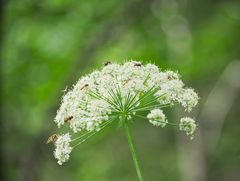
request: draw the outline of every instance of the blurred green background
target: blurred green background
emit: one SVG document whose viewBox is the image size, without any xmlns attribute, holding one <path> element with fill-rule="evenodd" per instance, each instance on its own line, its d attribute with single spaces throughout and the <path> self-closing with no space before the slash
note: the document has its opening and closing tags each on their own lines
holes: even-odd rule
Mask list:
<svg viewBox="0 0 240 181">
<path fill-rule="evenodd" d="M 146 120 L 139 120 L 135 122 L 131 126 L 143 174 L 146 181 L 240 181 L 240 98 L 239 94 L 240 84 L 240 2 L 231 0 L 123 0 L 119 1 L 115 0 L 102 1 L 96 0 L 83 1 L 79 0 L 9 0 L 1 2 L 1 100 L 1 180 L 12 181 L 76 181 L 132 181 L 137 180 L 135 170 L 123 130 L 114 126 L 100 133 L 73 151 L 70 160 L 62 166 L 58 166 L 53 156 L 53 146 L 45 144 L 47 137 L 58 130 L 52 121 L 59 106 L 62 94 L 66 86 L 70 87 L 83 75 L 94 69 L 102 67 L 102 63 L 109 60 L 120 62 L 131 59 L 157 63 L 162 69 L 178 70 L 187 86 L 194 87 L 201 97 L 199 105 L 190 115 L 198 120 L 199 127 L 195 138 L 192 142 L 182 133 L 172 127 L 156 128 L 148 124 Z M 177 108 L 173 110 L 167 110 L 169 119 L 173 121 L 178 120 L 184 114 L 181 109 Z"/>
</svg>

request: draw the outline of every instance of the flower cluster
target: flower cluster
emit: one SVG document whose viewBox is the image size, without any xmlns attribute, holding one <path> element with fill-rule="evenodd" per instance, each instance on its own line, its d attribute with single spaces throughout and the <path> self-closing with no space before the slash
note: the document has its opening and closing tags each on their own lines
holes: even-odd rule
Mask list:
<svg viewBox="0 0 240 181">
<path fill-rule="evenodd" d="M 168 122 L 166 119 L 166 117 L 163 112 L 162 110 L 158 109 L 153 109 L 147 116 L 147 117 L 149 120 L 149 122 L 155 126 L 161 126 L 162 128 L 165 127 Z"/>
<path fill-rule="evenodd" d="M 196 122 L 195 124 L 195 120 L 192 120 L 194 119 L 187 117 L 183 117 L 185 118 L 181 118 L 180 122 L 179 127 L 180 130 L 186 132 L 186 134 L 190 136 L 190 139 L 193 139 L 194 137 L 193 135 L 197 127 Z"/>
<path fill-rule="evenodd" d="M 190 88 L 185 88 L 184 84 L 180 79 L 178 72 L 168 71 L 161 71 L 155 64 L 148 64 L 144 65 L 140 62 L 134 61 L 130 61 L 123 64 L 119 64 L 108 62 L 105 65 L 100 71 L 95 71 L 79 79 L 72 89 L 70 90 L 63 96 L 61 105 L 54 120 L 54 121 L 59 127 L 66 124 L 76 133 L 84 130 L 91 134 L 100 130 L 106 125 L 115 120 L 126 121 L 147 111 L 151 111 L 148 115 L 144 117 L 149 119 L 149 122 L 154 125 L 164 127 L 168 122 L 161 108 L 181 104 L 188 112 L 197 105 L 198 99 L 198 95 Z M 69 143 L 71 142 L 69 134 L 64 135 L 66 136 L 60 136 L 56 142 L 56 149 L 54 155 L 59 161 L 61 163 L 68 160 L 71 149 Z M 180 130 L 186 131 L 182 126 Z M 192 135 L 189 131 L 186 134 Z"/>
<path fill-rule="evenodd" d="M 55 158 L 58 159 L 58 164 L 62 165 L 62 163 L 67 161 L 69 158 L 69 154 L 71 153 L 72 149 L 72 147 L 70 147 L 71 138 L 69 134 L 69 133 L 66 134 L 58 136 L 57 140 L 55 142 L 55 148 L 56 146 L 54 153 Z"/>
</svg>

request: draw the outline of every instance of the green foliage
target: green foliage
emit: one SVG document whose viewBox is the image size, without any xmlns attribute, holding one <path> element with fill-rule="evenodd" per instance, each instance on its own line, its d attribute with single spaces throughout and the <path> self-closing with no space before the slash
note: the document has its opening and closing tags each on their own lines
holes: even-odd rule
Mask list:
<svg viewBox="0 0 240 181">
<path fill-rule="evenodd" d="M 133 59 L 154 62 L 164 69 L 178 70 L 197 90 L 201 98 L 199 111 L 194 116 L 200 119 L 201 130 L 208 130 L 211 126 L 211 120 L 205 121 L 200 116 L 202 110 L 210 92 L 229 63 L 240 58 L 239 44 L 240 36 L 240 4 L 236 1 L 168 1 L 151 1 L 137 0 L 109 1 L 45 0 L 41 1 L 31 0 L 11 0 L 5 2 L 3 8 L 1 61 L 2 85 L 1 89 L 2 107 L 2 118 L 1 133 L 2 139 L 1 152 L 3 160 L 3 171 L 5 180 L 82 180 L 86 181 L 125 180 L 135 180 L 136 176 L 123 130 L 119 129 L 106 129 L 96 138 L 91 138 L 90 142 L 81 145 L 66 165 L 62 166 L 57 165 L 52 155 L 52 147 L 45 144 L 47 137 L 55 131 L 56 127 L 53 121 L 62 94 L 61 90 L 75 82 L 81 76 L 90 70 L 97 68 L 106 60 L 123 61 L 127 59 Z M 181 168 L 182 161 L 179 157 L 178 135 L 176 136 L 172 129 L 156 129 L 139 118 L 139 123 L 133 129 L 133 135 L 142 167 L 142 172 L 146 180 L 160 180 L 173 181 L 183 179 Z M 239 155 L 240 149 L 238 140 L 240 128 L 239 123 L 239 93 L 236 93 L 235 100 L 224 121 L 216 147 L 212 152 L 208 152 L 208 135 L 203 131 L 203 150 L 206 175 L 207 180 L 237 180 L 240 176 L 238 171 L 240 163 Z M 178 110 L 169 113 L 169 118 L 176 119 L 182 110 Z M 197 162 L 193 168 L 199 168 Z M 216 106 L 225 102 L 219 102 L 215 107 L 221 109 Z M 186 139 L 185 143 L 192 144 Z"/>
</svg>

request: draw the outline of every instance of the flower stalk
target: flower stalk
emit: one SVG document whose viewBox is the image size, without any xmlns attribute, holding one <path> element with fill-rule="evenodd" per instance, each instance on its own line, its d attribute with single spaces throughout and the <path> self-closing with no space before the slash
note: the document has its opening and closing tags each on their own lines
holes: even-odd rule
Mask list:
<svg viewBox="0 0 240 181">
<path fill-rule="evenodd" d="M 124 126 L 127 137 L 128 142 L 131 153 L 134 163 L 136 171 L 139 181 L 143 181 L 143 179 L 139 164 L 135 148 L 133 142 L 131 133 L 128 123 L 127 119 L 124 123 Z"/>
</svg>

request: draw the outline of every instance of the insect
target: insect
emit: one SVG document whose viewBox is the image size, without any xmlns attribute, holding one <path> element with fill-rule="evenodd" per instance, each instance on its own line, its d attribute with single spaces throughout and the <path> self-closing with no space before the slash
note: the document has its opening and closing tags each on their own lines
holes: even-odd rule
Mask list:
<svg viewBox="0 0 240 181">
<path fill-rule="evenodd" d="M 66 123 L 73 119 L 73 116 L 69 116 L 65 118 L 64 119 L 65 124 Z"/>
<path fill-rule="evenodd" d="M 140 63 L 134 62 L 134 66 L 139 67 L 143 65 Z"/>
<path fill-rule="evenodd" d="M 123 81 L 123 85 L 125 85 L 132 79 L 128 79 Z"/>
<path fill-rule="evenodd" d="M 106 62 L 104 62 L 103 65 L 106 66 L 110 64 L 112 64 L 112 62 L 108 61 Z"/>
<path fill-rule="evenodd" d="M 47 140 L 46 144 L 50 143 L 51 142 L 55 142 L 57 140 L 58 136 L 59 135 L 54 134 L 50 136 L 49 137 Z"/>
<path fill-rule="evenodd" d="M 175 77 L 171 75 L 167 75 L 167 79 L 169 80 L 173 80 L 174 78 Z"/>
<path fill-rule="evenodd" d="M 82 90 L 90 85 L 88 84 L 83 85 L 80 89 L 81 90 Z"/>
<path fill-rule="evenodd" d="M 61 91 L 64 93 L 66 93 L 68 91 L 68 87 L 66 86 L 64 90 Z"/>
</svg>

